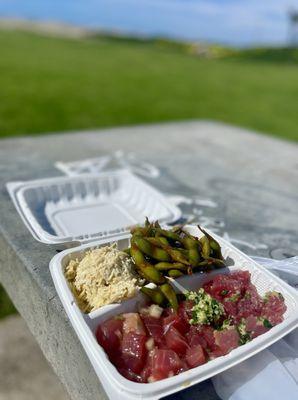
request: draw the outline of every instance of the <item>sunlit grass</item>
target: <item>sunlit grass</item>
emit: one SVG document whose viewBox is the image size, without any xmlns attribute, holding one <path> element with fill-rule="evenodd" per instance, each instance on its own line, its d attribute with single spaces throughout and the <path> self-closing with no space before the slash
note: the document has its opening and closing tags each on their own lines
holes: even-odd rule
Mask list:
<svg viewBox="0 0 298 400">
<path fill-rule="evenodd" d="M 298 87 L 298 68 L 294 54 L 279 52 L 275 58 L 272 52 L 261 54 L 259 50 L 234 54 L 218 59 L 202 59 L 188 53 L 183 46 L 168 46 L 159 42 L 144 43 L 132 40 L 121 40 L 105 38 L 94 38 L 75 40 L 45 37 L 28 33 L 0 31 L 0 136 L 47 133 L 48 132 L 132 124 L 200 118 L 218 120 L 250 128 L 284 138 L 298 140 L 298 116 L 297 109 Z"/>
</svg>

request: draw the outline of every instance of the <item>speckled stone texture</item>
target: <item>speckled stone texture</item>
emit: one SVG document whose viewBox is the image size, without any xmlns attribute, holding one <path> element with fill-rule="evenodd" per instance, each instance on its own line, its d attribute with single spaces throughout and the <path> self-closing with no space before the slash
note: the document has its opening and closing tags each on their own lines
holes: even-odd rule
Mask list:
<svg viewBox="0 0 298 400">
<path fill-rule="evenodd" d="M 206 199 L 210 199 L 218 205 L 212 211 L 212 219 L 221 221 L 219 233 L 225 232 L 237 241 L 239 247 L 248 253 L 279 258 L 298 254 L 298 145 L 282 141 L 234 127 L 206 121 L 192 121 L 188 122 L 112 129 L 2 140 L 0 146 L 0 279 L 20 313 L 24 318 L 48 360 L 73 400 L 94 400 L 107 398 L 67 318 L 55 291 L 48 268 L 50 259 L 56 254 L 57 247 L 38 243 L 31 236 L 18 215 L 5 188 L 5 182 L 62 175 L 54 166 L 55 161 L 69 161 L 105 155 L 119 150 L 135 153 L 137 157 L 157 166 L 161 172 L 160 179 L 150 182 L 169 195 L 197 196 Z M 208 381 L 171 397 L 175 399 L 217 399 L 212 384 Z"/>
<path fill-rule="evenodd" d="M 69 397 L 44 358 L 35 340 L 29 331 L 23 319 L 18 315 L 14 315 L 0 320 L 0 400 L 69 400 Z"/>
</svg>

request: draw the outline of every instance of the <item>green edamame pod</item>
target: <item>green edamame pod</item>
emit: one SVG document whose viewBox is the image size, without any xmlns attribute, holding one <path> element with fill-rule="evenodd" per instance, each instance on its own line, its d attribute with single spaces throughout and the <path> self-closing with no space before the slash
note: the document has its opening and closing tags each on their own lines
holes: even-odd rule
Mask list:
<svg viewBox="0 0 298 400">
<path fill-rule="evenodd" d="M 210 244 L 210 247 L 212 251 L 214 258 L 223 259 L 223 256 L 222 256 L 220 244 L 209 234 L 203 229 L 198 225 L 198 227 L 205 235 L 208 239 Z"/>
<path fill-rule="evenodd" d="M 146 240 L 143 237 L 134 235 L 133 242 L 139 249 L 141 251 L 145 254 L 151 256 L 152 251 L 152 247 L 150 243 Z"/>
<path fill-rule="evenodd" d="M 158 238 L 148 238 L 148 240 L 150 243 L 158 245 L 158 244 L 169 254 L 172 259 L 173 260 L 179 263 L 182 263 L 186 265 L 189 265 L 189 262 L 185 255 L 184 256 L 185 249 L 179 249 L 170 247 L 172 246 L 161 244 L 163 243 L 158 242 Z"/>
<path fill-rule="evenodd" d="M 159 228 L 160 230 L 161 227 L 158 221 L 159 220 L 155 221 L 154 226 L 155 228 Z"/>
<path fill-rule="evenodd" d="M 174 269 L 172 269 L 167 272 L 168 276 L 172 277 L 173 278 L 177 278 L 184 275 L 182 271 L 180 270 Z"/>
<path fill-rule="evenodd" d="M 165 279 L 161 273 L 152 265 L 146 261 L 144 256 L 141 251 L 140 251 L 136 245 L 132 245 L 131 250 L 131 255 L 134 261 L 136 266 L 140 273 L 144 278 L 150 282 L 157 283 L 155 284 L 160 284 L 165 282 Z"/>
<path fill-rule="evenodd" d="M 153 289 L 146 287 L 141 287 L 140 291 L 145 294 L 156 304 L 161 305 L 164 303 L 165 303 L 166 299 L 163 293 L 157 288 Z"/>
<path fill-rule="evenodd" d="M 155 230 L 152 225 L 153 224 L 149 224 L 149 225 L 144 226 L 146 227 L 136 226 L 132 227 L 130 231 L 132 235 L 136 235 L 146 237 L 146 236 L 150 236 Z"/>
<path fill-rule="evenodd" d="M 212 258 L 214 257 L 209 257 L 208 260 L 208 264 L 211 264 L 217 267 L 221 267 L 225 266 L 225 264 L 223 260 L 222 259 Z"/>
<path fill-rule="evenodd" d="M 188 265 L 190 264 L 189 260 L 185 258 L 185 257 L 180 250 L 176 249 L 174 249 L 169 247 L 167 248 L 166 249 L 167 253 L 170 255 L 173 260 L 179 263 L 184 263 L 182 264 Z"/>
<path fill-rule="evenodd" d="M 157 260 L 162 261 L 170 261 L 170 257 L 166 251 L 158 247 L 153 245 L 147 240 L 139 236 L 134 238 L 134 243 L 142 252 L 151 257 Z"/>
<path fill-rule="evenodd" d="M 143 254 L 138 248 L 135 244 L 132 244 L 131 249 L 130 247 L 130 252 L 132 257 L 134 261 L 137 266 L 142 266 L 140 265 L 146 264 L 146 262 L 145 258 Z"/>
<path fill-rule="evenodd" d="M 189 258 L 189 250 L 188 249 L 180 248 L 179 249 L 179 250 L 183 255 L 185 258 Z"/>
<path fill-rule="evenodd" d="M 207 236 L 203 236 L 203 237 L 199 239 L 202 247 L 202 254 L 203 258 L 208 259 L 210 255 L 210 247 L 209 238 L 208 240 Z"/>
<path fill-rule="evenodd" d="M 178 308 L 178 302 L 176 294 L 171 285 L 167 283 L 165 283 L 159 287 L 161 291 L 165 296 L 169 302 L 171 306 L 174 310 L 177 310 Z"/>
<path fill-rule="evenodd" d="M 169 230 L 169 231 L 162 229 L 158 228 L 160 229 L 156 229 L 156 233 L 160 234 L 160 235 L 172 240 L 176 241 L 180 241 L 181 240 L 179 235 L 178 234 L 174 232 Z"/>
<path fill-rule="evenodd" d="M 155 264 L 155 268 L 160 271 L 166 271 L 172 269 L 179 269 L 186 270 L 187 266 L 181 263 L 173 263 L 165 262 L 162 262 Z"/>
<path fill-rule="evenodd" d="M 202 260 L 204 261 L 200 261 L 197 265 L 196 267 L 203 267 L 208 265 L 208 260 Z"/>
<path fill-rule="evenodd" d="M 155 246 L 162 246 L 166 245 L 160 240 L 160 237 L 147 237 L 146 240 L 151 244 Z"/>
<path fill-rule="evenodd" d="M 164 237 L 162 237 L 162 236 L 158 238 L 160 242 L 164 245 L 169 245 L 169 244 L 168 240 Z"/>
<path fill-rule="evenodd" d="M 147 237 L 146 240 L 152 244 L 152 245 L 161 247 L 164 246 L 169 246 L 169 242 L 168 241 L 165 237 L 160 236 L 157 236 L 153 237 Z"/>
<path fill-rule="evenodd" d="M 144 227 L 136 226 L 137 227 L 133 227 L 130 232 L 134 236 L 146 236 L 148 233 L 149 228 L 148 227 Z"/>
<path fill-rule="evenodd" d="M 189 260 L 191 265 L 195 267 L 199 262 L 200 260 L 200 256 L 198 250 L 198 248 L 193 248 L 189 249 Z"/>
<path fill-rule="evenodd" d="M 167 252 L 164 250 L 158 247 L 153 247 L 152 253 L 152 257 L 157 260 L 160 261 L 170 261 L 170 258 Z"/>
<path fill-rule="evenodd" d="M 192 238 L 189 236 L 185 236 L 182 240 L 182 242 L 185 248 L 187 249 L 198 248 L 198 241 L 193 238 Z"/>
</svg>

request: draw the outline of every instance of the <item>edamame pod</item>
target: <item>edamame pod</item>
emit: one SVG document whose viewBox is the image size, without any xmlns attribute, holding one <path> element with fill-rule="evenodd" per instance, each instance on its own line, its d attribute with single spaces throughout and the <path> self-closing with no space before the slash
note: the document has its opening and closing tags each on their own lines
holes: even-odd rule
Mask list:
<svg viewBox="0 0 298 400">
<path fill-rule="evenodd" d="M 160 229 L 156 229 L 156 233 L 167 238 L 175 241 L 179 241 L 181 240 L 180 236 L 176 233 L 172 231 L 169 230 L 169 231 L 162 229 L 158 228 Z"/>
<path fill-rule="evenodd" d="M 198 247 L 194 247 L 190 249 L 189 250 L 189 255 L 188 257 L 191 265 L 195 267 L 199 262 L 200 261 L 200 257 L 198 249 Z"/>
<path fill-rule="evenodd" d="M 203 229 L 198 225 L 198 227 L 205 235 L 209 240 L 211 250 L 213 250 L 213 255 L 214 257 L 219 259 L 223 259 L 223 256 L 222 256 L 220 244 L 209 234 Z"/>
<path fill-rule="evenodd" d="M 185 236 L 182 240 L 182 242 L 185 248 L 187 249 L 198 248 L 198 241 L 188 236 Z"/>
<path fill-rule="evenodd" d="M 210 247 L 209 238 L 208 240 L 207 236 L 203 236 L 203 237 L 199 239 L 202 247 L 202 254 L 203 258 L 208 259 L 210 255 Z"/>
<path fill-rule="evenodd" d="M 146 261 L 144 256 L 141 251 L 140 251 L 136 245 L 132 245 L 131 250 L 131 255 L 134 261 L 136 266 L 140 273 L 144 278 L 150 282 L 152 282 L 158 284 L 165 282 L 165 279 L 163 275 L 152 265 Z"/>
<path fill-rule="evenodd" d="M 209 257 L 208 262 L 208 264 L 211 264 L 217 267 L 223 267 L 225 264 L 223 260 L 222 259 L 212 258 L 214 257 Z"/>
<path fill-rule="evenodd" d="M 161 262 L 156 264 L 155 263 L 155 268 L 160 271 L 166 271 L 172 269 L 186 270 L 187 268 L 187 266 L 185 264 L 179 263 Z"/>
<path fill-rule="evenodd" d="M 169 270 L 167 274 L 169 274 L 167 275 L 173 278 L 177 278 L 184 275 L 182 271 L 180 270 L 174 269 L 170 269 L 172 270 Z"/>
<path fill-rule="evenodd" d="M 170 261 L 170 257 L 168 253 L 164 250 L 163 249 L 153 245 L 147 240 L 139 236 L 135 237 L 133 241 L 136 246 L 144 253 L 149 256 L 159 261 Z"/>
<path fill-rule="evenodd" d="M 152 289 L 147 287 L 141 287 L 140 291 L 145 294 L 156 304 L 161 305 L 164 303 L 165 303 L 166 299 L 163 293 L 157 288 Z"/>
<path fill-rule="evenodd" d="M 162 292 L 169 302 L 171 306 L 174 310 L 177 310 L 178 308 L 178 302 L 176 294 L 171 285 L 167 283 L 165 283 L 159 287 Z"/>
<path fill-rule="evenodd" d="M 190 264 L 189 260 L 185 258 L 185 257 L 180 250 L 167 247 L 166 250 L 169 255 L 170 255 L 173 260 L 179 263 L 184 263 L 182 264 L 188 265 Z"/>
</svg>

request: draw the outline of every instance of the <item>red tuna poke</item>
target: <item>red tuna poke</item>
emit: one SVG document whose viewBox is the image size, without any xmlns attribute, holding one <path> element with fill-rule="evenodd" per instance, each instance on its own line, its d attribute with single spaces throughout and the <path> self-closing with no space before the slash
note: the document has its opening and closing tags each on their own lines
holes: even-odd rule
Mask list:
<svg viewBox="0 0 298 400">
<path fill-rule="evenodd" d="M 149 304 L 138 312 L 121 314 L 105 321 L 98 326 L 96 333 L 97 341 L 103 348 L 111 361 L 122 375 L 133 382 L 148 383 L 164 379 L 201 365 L 217 357 L 223 356 L 239 346 L 266 332 L 274 326 L 282 322 L 286 307 L 283 296 L 277 292 L 268 292 L 263 298 L 259 295 L 255 287 L 251 282 L 249 271 L 236 271 L 231 273 L 217 275 L 196 292 L 189 292 L 181 297 L 177 312 L 169 307 L 163 308 L 155 304 Z"/>
</svg>

